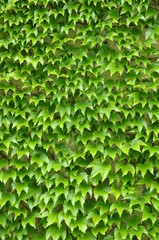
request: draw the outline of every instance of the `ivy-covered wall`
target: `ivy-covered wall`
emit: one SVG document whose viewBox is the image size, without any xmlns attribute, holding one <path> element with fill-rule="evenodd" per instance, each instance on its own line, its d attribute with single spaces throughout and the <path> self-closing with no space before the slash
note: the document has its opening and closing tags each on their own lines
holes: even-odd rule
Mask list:
<svg viewBox="0 0 159 240">
<path fill-rule="evenodd" d="M 5 240 L 128 240 L 159 240 L 159 235 L 159 0 L 153 0 L 0 0 L 0 239 Z"/>
</svg>

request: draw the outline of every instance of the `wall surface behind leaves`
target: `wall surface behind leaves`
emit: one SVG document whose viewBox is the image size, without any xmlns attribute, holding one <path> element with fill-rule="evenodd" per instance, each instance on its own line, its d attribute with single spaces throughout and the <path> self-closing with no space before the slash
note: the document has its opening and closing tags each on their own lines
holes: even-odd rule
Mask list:
<svg viewBox="0 0 159 240">
<path fill-rule="evenodd" d="M 0 0 L 0 178 L 0 239 L 5 240 L 108 240 L 149 240 L 155 240 L 159 239 L 159 98 L 159 0 L 19 0 Z"/>
</svg>

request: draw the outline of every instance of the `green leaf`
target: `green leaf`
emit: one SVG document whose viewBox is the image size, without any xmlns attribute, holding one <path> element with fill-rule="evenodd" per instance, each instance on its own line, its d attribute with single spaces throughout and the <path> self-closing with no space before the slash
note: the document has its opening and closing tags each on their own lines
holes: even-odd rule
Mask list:
<svg viewBox="0 0 159 240">
<path fill-rule="evenodd" d="M 127 155 L 128 155 L 130 147 L 127 145 L 122 145 L 121 148 L 122 152 L 123 152 Z"/>
<path fill-rule="evenodd" d="M 42 153 L 39 151 L 35 151 L 32 156 L 31 160 L 31 164 L 36 163 L 38 163 L 36 164 L 40 167 L 43 167 L 41 166 L 45 163 L 49 163 L 49 159 L 47 155 L 43 153 Z"/>
<path fill-rule="evenodd" d="M 103 145 L 104 144 L 96 144 L 98 145 L 91 144 L 87 144 L 85 150 L 86 151 L 90 151 L 90 152 L 94 158 L 95 154 L 96 155 L 98 151 L 102 153 L 103 153 L 104 150 Z"/>
<path fill-rule="evenodd" d="M 52 225 L 52 224 L 57 222 L 57 218 L 58 216 L 57 212 L 53 210 L 48 216 L 47 219 L 47 227 L 51 225 Z"/>
<path fill-rule="evenodd" d="M 6 225 L 7 215 L 6 214 L 3 214 L 0 219 L 0 226 L 1 224 L 4 229 Z"/>
<path fill-rule="evenodd" d="M 111 165 L 109 164 L 103 164 L 99 162 L 101 161 L 97 160 L 95 160 L 89 164 L 88 167 L 88 168 L 92 168 L 93 169 L 91 174 L 91 178 L 95 177 L 96 175 L 100 174 L 102 178 L 102 181 L 104 181 L 108 175 L 108 173 L 109 173 L 111 169 Z"/>
<path fill-rule="evenodd" d="M 56 240 L 58 240 L 60 236 L 60 234 L 59 230 L 57 226 L 55 226 L 51 225 L 53 226 L 49 226 L 46 232 L 46 240 L 47 240 L 51 237 L 55 239 Z"/>
<path fill-rule="evenodd" d="M 127 173 L 128 174 L 129 171 L 134 177 L 135 171 L 135 170 L 132 164 L 127 163 L 123 164 L 125 163 L 121 161 L 117 163 L 116 166 L 116 172 L 120 170 L 121 169 L 124 177 Z"/>
<path fill-rule="evenodd" d="M 99 185 L 94 188 L 94 195 L 96 199 L 96 200 L 101 196 L 105 202 L 106 202 L 108 198 L 108 194 L 110 193 L 110 187 L 107 186 L 103 183 Z"/>
<path fill-rule="evenodd" d="M 77 240 L 95 240 L 96 238 L 91 234 L 93 233 L 89 233 L 89 232 L 85 234 L 84 233 L 83 237 L 79 236 L 78 235 Z"/>
<path fill-rule="evenodd" d="M 147 161 L 143 164 L 139 163 L 136 168 L 136 172 L 138 173 L 140 171 L 143 177 L 144 177 L 146 173 L 148 170 L 153 174 L 154 172 L 154 167 L 152 163 L 148 161 Z"/>
</svg>

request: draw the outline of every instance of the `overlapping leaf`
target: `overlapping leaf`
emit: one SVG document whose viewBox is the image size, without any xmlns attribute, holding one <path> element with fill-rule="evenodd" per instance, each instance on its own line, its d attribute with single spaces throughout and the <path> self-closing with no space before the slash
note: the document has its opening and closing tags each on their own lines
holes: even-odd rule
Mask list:
<svg viewBox="0 0 159 240">
<path fill-rule="evenodd" d="M 131 239 L 154 240 L 159 239 L 159 188 L 158 184 L 159 156 L 159 28 L 159 9 L 157 0 L 62 0 L 12 0 L 6 1 L 0 0 L 0 64 L 1 68 L 0 77 L 0 239 L 5 240 L 13 239 L 22 240 L 35 239 L 74 240 L 92 240 Z"/>
</svg>

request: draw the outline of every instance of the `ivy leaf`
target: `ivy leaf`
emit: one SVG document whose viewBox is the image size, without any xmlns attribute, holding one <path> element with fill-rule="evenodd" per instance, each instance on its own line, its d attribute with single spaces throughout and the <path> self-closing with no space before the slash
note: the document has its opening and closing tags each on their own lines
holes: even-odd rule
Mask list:
<svg viewBox="0 0 159 240">
<path fill-rule="evenodd" d="M 106 202 L 108 198 L 108 194 L 110 193 L 110 187 L 105 186 L 104 182 L 103 184 L 101 184 L 94 188 L 94 195 L 96 199 L 96 200 L 101 196 L 105 202 Z"/>
<path fill-rule="evenodd" d="M 143 164 L 139 163 L 136 168 L 136 172 L 139 172 L 140 171 L 143 177 L 144 177 L 146 173 L 148 170 L 153 174 L 154 172 L 154 167 L 152 163 L 148 161 L 147 161 Z"/>
<path fill-rule="evenodd" d="M 122 145 L 121 148 L 121 149 L 127 156 L 129 152 L 129 148 L 130 149 L 128 145 L 124 144 L 126 145 Z"/>
<path fill-rule="evenodd" d="M 143 221 L 144 221 L 148 219 L 149 217 L 154 225 L 155 222 L 156 220 L 156 217 L 151 214 L 150 211 L 149 207 L 147 206 L 145 206 L 143 210 L 142 222 Z"/>
<path fill-rule="evenodd" d="M 86 147 L 85 151 L 90 151 L 90 153 L 91 153 L 93 157 L 97 154 L 98 151 L 102 153 L 103 153 L 104 147 L 103 149 L 103 144 L 93 145 L 95 144 L 87 144 Z"/>
<path fill-rule="evenodd" d="M 59 230 L 57 226 L 51 225 L 53 226 L 49 226 L 46 232 L 46 238 L 47 240 L 51 237 L 54 237 L 55 240 L 58 240 L 60 236 L 60 234 Z"/>
<path fill-rule="evenodd" d="M 57 218 L 58 216 L 56 211 L 53 211 L 48 215 L 47 220 L 47 227 L 51 225 L 52 225 L 52 224 L 57 222 Z M 50 200 L 50 199 L 49 198 L 49 200 Z"/>
<path fill-rule="evenodd" d="M 34 151 L 34 152 L 31 159 L 31 164 L 36 163 L 38 163 L 36 164 L 40 167 L 42 167 L 42 166 L 45 162 L 48 163 L 49 163 L 49 159 L 47 155 L 38 151 Z"/>
<path fill-rule="evenodd" d="M 124 165 L 124 162 L 120 161 L 116 164 L 116 171 L 119 171 L 121 169 L 124 177 L 127 173 L 128 174 L 129 171 L 134 177 L 135 171 L 135 170 L 132 164 L 126 163 Z"/>
<path fill-rule="evenodd" d="M 109 164 L 103 164 L 99 162 L 101 161 L 95 160 L 89 164 L 88 167 L 88 168 L 92 168 L 93 169 L 91 174 L 91 178 L 95 177 L 96 175 L 100 174 L 102 178 L 102 181 L 104 181 L 108 175 L 108 173 L 109 173 L 111 169 L 111 165 Z"/>
<path fill-rule="evenodd" d="M 7 215 L 3 214 L 0 219 L 0 224 L 4 229 L 6 225 Z"/>
<path fill-rule="evenodd" d="M 24 229 L 25 228 L 27 224 L 28 224 L 33 227 L 35 228 L 35 219 L 37 215 L 36 212 L 33 212 L 29 215 L 31 216 L 29 216 L 22 221 L 22 225 Z"/>
<path fill-rule="evenodd" d="M 84 234 L 84 236 L 83 237 L 79 236 L 78 239 L 79 240 L 95 240 L 96 238 L 92 235 L 94 234 L 87 232 L 89 233 Z"/>
</svg>

